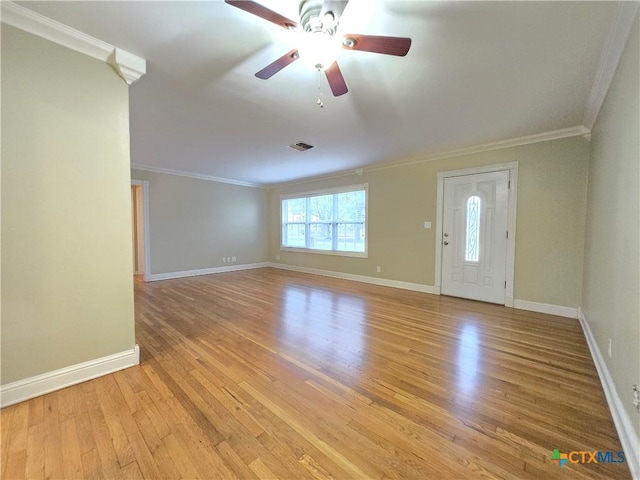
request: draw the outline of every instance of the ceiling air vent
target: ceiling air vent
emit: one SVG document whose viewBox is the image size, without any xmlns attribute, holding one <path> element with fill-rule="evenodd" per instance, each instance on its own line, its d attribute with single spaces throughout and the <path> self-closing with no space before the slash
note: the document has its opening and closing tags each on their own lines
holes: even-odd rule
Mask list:
<svg viewBox="0 0 640 480">
<path fill-rule="evenodd" d="M 303 152 L 315 147 L 314 146 L 306 143 L 304 142 L 298 142 L 288 146 L 288 147 L 302 152 Z"/>
</svg>

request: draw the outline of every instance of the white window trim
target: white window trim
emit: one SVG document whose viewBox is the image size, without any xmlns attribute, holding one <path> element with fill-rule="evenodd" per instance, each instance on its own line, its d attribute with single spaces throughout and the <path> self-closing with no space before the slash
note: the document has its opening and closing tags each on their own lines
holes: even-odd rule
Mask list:
<svg viewBox="0 0 640 480">
<path fill-rule="evenodd" d="M 330 255 L 346 257 L 368 258 L 368 235 L 369 215 L 368 206 L 369 198 L 368 183 L 360 184 L 301 192 L 280 195 L 279 208 L 279 237 L 280 251 L 285 252 L 289 252 L 315 254 Z M 294 198 L 301 198 L 325 195 L 358 191 L 365 190 L 365 239 L 364 252 L 356 252 L 314 249 L 309 248 L 291 247 L 283 246 L 282 237 L 282 226 L 283 222 L 282 213 L 282 201 Z"/>
<path fill-rule="evenodd" d="M 280 201 L 293 198 L 299 198 L 332 194 L 350 192 L 362 190 L 368 191 L 368 183 L 362 183 L 364 184 L 349 185 L 340 187 L 321 189 L 309 191 L 299 192 L 287 194 L 280 194 Z"/>
</svg>

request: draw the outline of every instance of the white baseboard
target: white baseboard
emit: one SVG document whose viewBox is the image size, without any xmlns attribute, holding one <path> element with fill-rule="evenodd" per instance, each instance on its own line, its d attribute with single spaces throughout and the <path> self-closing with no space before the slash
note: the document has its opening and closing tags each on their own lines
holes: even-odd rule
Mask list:
<svg viewBox="0 0 640 480">
<path fill-rule="evenodd" d="M 5 407 L 20 402 L 101 376 L 139 364 L 140 360 L 139 346 L 135 345 L 133 349 L 92 360 L 53 371 L 0 386 L 0 407 Z"/>
<path fill-rule="evenodd" d="M 578 308 L 578 318 L 588 345 L 600 379 L 609 408 L 618 432 L 629 470 L 631 470 L 631 477 L 635 479 L 640 479 L 640 439 L 636 434 L 630 419 L 623 406 L 606 363 L 585 316 L 581 308 Z"/>
<path fill-rule="evenodd" d="M 184 271 L 155 274 L 149 274 L 145 276 L 144 280 L 148 282 L 189 277 L 194 276 L 213 274 L 236 271 L 268 267 L 270 263 L 265 262 L 261 263 L 257 263 L 237 265 L 219 267 L 215 267 L 203 269 Z"/>
<path fill-rule="evenodd" d="M 632 422 L 624 408 L 621 400 L 604 359 L 582 310 L 578 308 L 578 318 L 581 325 L 604 391 L 622 446 L 625 452 L 625 457 L 633 479 L 640 479 L 640 439 L 635 432 Z"/>
<path fill-rule="evenodd" d="M 290 265 L 278 263 L 269 263 L 268 266 L 275 268 L 312 274 L 367 283 L 372 284 L 432 294 L 439 294 L 438 290 L 435 286 L 408 282 L 399 281 L 388 279 L 331 271 Z"/>
<path fill-rule="evenodd" d="M 574 319 L 578 318 L 578 310 L 577 308 L 541 303 L 515 299 L 513 301 L 513 308 L 547 314 L 565 317 Z"/>
</svg>

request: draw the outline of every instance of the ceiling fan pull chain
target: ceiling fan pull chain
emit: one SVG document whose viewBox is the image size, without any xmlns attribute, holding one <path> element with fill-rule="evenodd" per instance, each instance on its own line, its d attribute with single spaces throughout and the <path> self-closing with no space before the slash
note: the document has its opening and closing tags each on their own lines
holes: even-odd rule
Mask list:
<svg viewBox="0 0 640 480">
<path fill-rule="evenodd" d="M 323 100 L 322 96 L 321 81 L 322 72 L 320 68 L 317 68 L 317 81 L 318 97 L 316 103 L 320 108 L 323 108 L 324 106 Z"/>
</svg>

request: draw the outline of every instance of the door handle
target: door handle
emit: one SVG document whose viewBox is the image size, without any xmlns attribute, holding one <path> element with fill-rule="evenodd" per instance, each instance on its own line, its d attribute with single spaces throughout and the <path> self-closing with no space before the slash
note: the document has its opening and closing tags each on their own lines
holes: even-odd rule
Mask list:
<svg viewBox="0 0 640 480">
<path fill-rule="evenodd" d="M 446 247 L 449 243 L 448 241 L 444 241 L 443 243 Z"/>
</svg>

